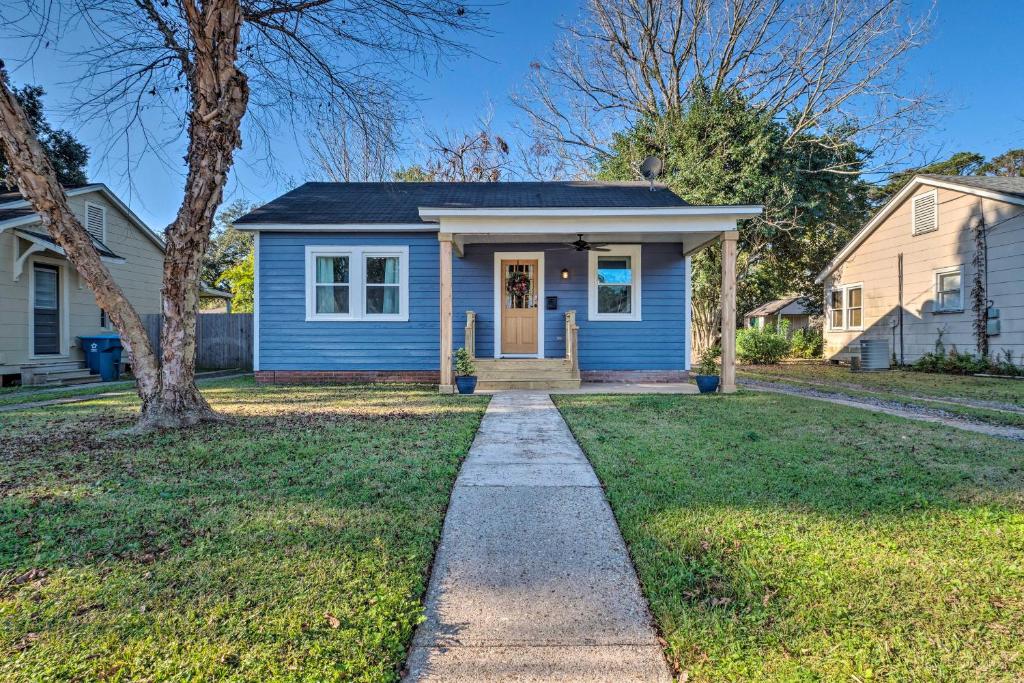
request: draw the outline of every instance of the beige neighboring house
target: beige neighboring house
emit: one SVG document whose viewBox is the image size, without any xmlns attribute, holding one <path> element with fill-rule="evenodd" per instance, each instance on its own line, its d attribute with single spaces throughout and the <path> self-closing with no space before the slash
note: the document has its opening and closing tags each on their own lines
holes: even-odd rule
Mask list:
<svg viewBox="0 0 1024 683">
<path fill-rule="evenodd" d="M 744 327 L 763 327 L 767 324 L 775 326 L 784 321 L 789 323 L 791 333 L 801 329 L 807 329 L 811 325 L 811 314 L 801 301 L 801 295 L 791 295 L 780 299 L 769 302 L 754 309 L 744 316 Z"/>
<path fill-rule="evenodd" d="M 980 269 L 988 308 L 989 347 L 992 355 L 1008 350 L 1019 365 L 1024 358 L 1024 178 L 919 175 L 885 205 L 839 253 L 815 281 L 824 286 L 826 320 L 824 329 L 825 357 L 844 361 L 860 354 L 861 339 L 885 340 L 898 360 L 909 364 L 933 349 L 941 331 L 946 349 L 955 344 L 959 351 L 977 353 L 972 292 L 979 268 L 975 266 L 976 256 L 988 267 Z"/>
<path fill-rule="evenodd" d="M 88 378 L 78 336 L 115 333 L 109 319 L 97 306 L 92 292 L 42 226 L 28 203 L 16 192 L 0 193 L 0 377 L 5 385 L 20 381 L 32 384 L 61 383 Z M 159 313 L 164 251 L 163 241 L 102 183 L 66 189 L 72 209 L 92 236 L 102 259 L 139 314 Z"/>
</svg>

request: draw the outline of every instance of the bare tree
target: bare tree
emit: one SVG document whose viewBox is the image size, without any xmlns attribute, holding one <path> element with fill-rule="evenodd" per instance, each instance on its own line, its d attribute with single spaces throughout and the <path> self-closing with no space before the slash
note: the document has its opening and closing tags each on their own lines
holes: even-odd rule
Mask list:
<svg viewBox="0 0 1024 683">
<path fill-rule="evenodd" d="M 305 112 L 315 117 L 327 111 L 358 121 L 372 120 L 379 102 L 393 97 L 398 85 L 388 78 L 399 55 L 440 55 L 460 48 L 451 31 L 477 28 L 475 13 L 450 0 L 25 0 L 23 13 L 1 18 L 8 33 L 36 36 L 40 44 L 56 39 L 73 14 L 94 32 L 95 46 L 84 51 L 91 89 L 81 108 L 83 115 L 123 115 L 129 125 L 144 122 L 146 107 L 163 107 L 181 123 L 188 140 L 184 197 L 174 222 L 167 227 L 162 296 L 162 358 L 156 358 L 137 315 L 100 260 L 83 227 L 73 215 L 53 169 L 12 93 L 5 73 L 0 80 L 0 144 L 19 188 L 110 315 L 128 347 L 142 403 L 139 428 L 180 427 L 217 417 L 194 384 L 195 330 L 199 276 L 215 213 L 222 200 L 224 185 L 242 141 L 242 120 L 252 104 L 251 126 L 257 132 L 283 117 L 294 121 Z"/>
<path fill-rule="evenodd" d="M 331 119 L 318 125 L 308 138 L 308 142 L 314 167 L 310 172 L 310 177 L 325 178 L 332 182 L 355 182 L 382 181 L 390 179 L 398 151 L 397 122 L 392 113 L 382 111 L 374 122 L 367 122 Z"/>
<path fill-rule="evenodd" d="M 789 122 L 790 142 L 841 126 L 881 160 L 927 122 L 935 100 L 926 94 L 911 92 L 899 82 L 906 57 L 924 39 L 931 15 L 913 16 L 905 0 L 589 0 L 580 21 L 564 26 L 565 35 L 546 62 L 535 63 L 525 88 L 512 98 L 529 116 L 532 135 L 582 173 L 607 151 L 611 135 L 643 117 L 678 113 L 694 87 L 708 87 L 712 92 L 735 90 L 757 106 Z M 853 171 L 839 166 L 824 171 Z"/>
</svg>

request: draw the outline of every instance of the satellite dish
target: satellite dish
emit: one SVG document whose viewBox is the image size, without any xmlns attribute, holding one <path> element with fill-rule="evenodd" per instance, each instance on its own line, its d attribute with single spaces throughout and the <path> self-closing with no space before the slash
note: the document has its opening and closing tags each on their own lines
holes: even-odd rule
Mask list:
<svg viewBox="0 0 1024 683">
<path fill-rule="evenodd" d="M 650 183 L 652 192 L 654 189 L 654 181 L 660 174 L 663 168 L 663 163 L 658 157 L 652 156 L 648 156 L 642 161 L 640 168 L 641 173 Z"/>
</svg>

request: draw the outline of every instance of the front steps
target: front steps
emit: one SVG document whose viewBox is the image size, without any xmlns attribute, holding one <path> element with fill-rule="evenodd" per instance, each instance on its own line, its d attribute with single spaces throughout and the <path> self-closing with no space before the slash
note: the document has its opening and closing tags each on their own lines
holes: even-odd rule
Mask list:
<svg viewBox="0 0 1024 683">
<path fill-rule="evenodd" d="M 573 369 L 571 361 L 565 358 L 543 359 L 513 359 L 509 358 L 497 359 L 475 358 L 474 363 L 478 380 L 477 389 L 483 391 L 511 390 L 575 389 L 580 387 L 580 372 Z"/>
<path fill-rule="evenodd" d="M 22 384 L 26 386 L 63 386 L 96 382 L 100 381 L 100 377 L 91 373 L 83 361 L 62 361 L 47 364 L 27 365 L 22 366 Z"/>
</svg>

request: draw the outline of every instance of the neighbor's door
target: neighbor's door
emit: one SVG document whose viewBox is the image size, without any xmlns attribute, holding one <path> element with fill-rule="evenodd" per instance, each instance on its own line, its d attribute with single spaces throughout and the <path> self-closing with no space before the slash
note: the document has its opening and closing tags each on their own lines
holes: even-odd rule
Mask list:
<svg viewBox="0 0 1024 683">
<path fill-rule="evenodd" d="M 61 349 L 60 328 L 60 283 L 59 268 L 42 264 L 33 264 L 34 292 L 33 315 L 33 354 L 38 355 L 59 354 Z"/>
<path fill-rule="evenodd" d="M 529 355 L 538 353 L 538 317 L 539 313 L 537 288 L 538 260 L 502 260 L 503 285 L 501 319 L 501 351 L 503 355 Z"/>
</svg>

